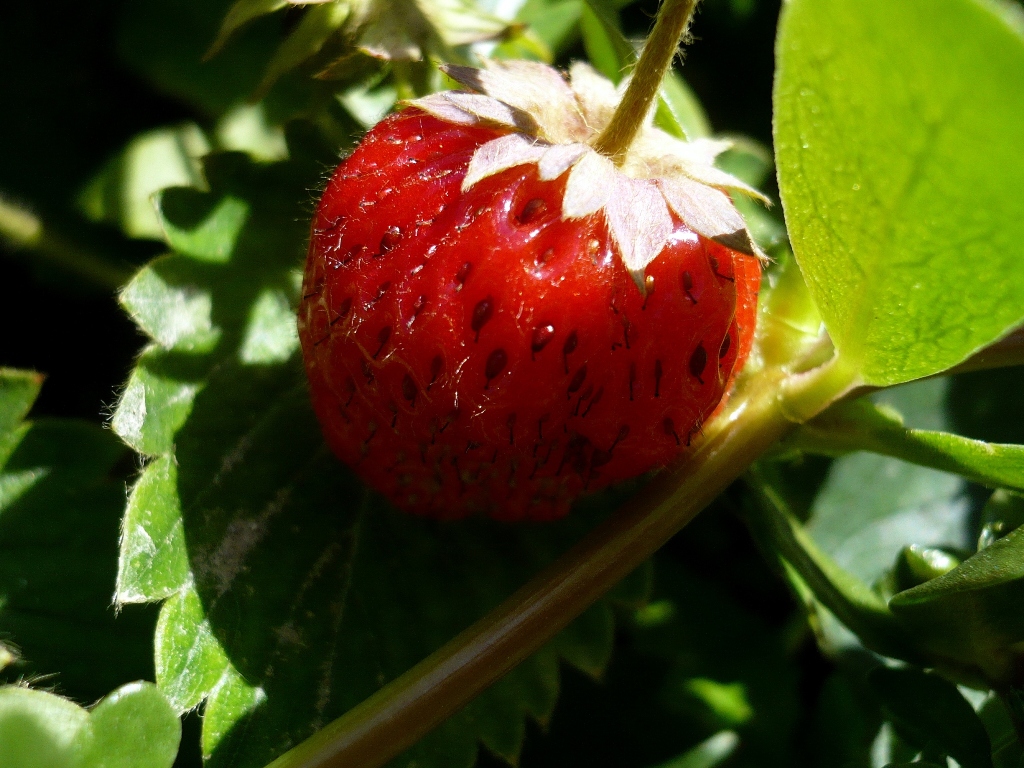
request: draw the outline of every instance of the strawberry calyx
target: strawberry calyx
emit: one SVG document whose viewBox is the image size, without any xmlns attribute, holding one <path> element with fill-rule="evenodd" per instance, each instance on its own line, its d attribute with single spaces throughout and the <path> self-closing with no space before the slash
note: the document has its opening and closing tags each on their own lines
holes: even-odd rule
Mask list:
<svg viewBox="0 0 1024 768">
<path fill-rule="evenodd" d="M 629 79 L 617 87 L 587 64 L 576 62 L 565 77 L 557 70 L 541 63 L 522 61 L 488 61 L 483 69 L 444 64 L 443 71 L 467 90 L 445 91 L 412 101 L 408 104 L 447 122 L 460 125 L 486 125 L 506 132 L 475 150 L 461 186 L 464 192 L 490 176 L 517 166 L 535 164 L 541 180 L 555 180 L 568 172 L 561 208 L 562 221 L 603 214 L 620 259 L 644 294 L 646 268 L 663 250 L 674 230 L 673 214 L 695 233 L 744 254 L 766 259 L 727 193 L 741 193 L 768 203 L 763 194 L 713 165 L 716 157 L 731 146 L 731 141 L 716 139 L 680 140 L 653 126 L 650 112 L 629 147 L 614 160 L 596 151 L 595 144 L 613 118 Z"/>
</svg>

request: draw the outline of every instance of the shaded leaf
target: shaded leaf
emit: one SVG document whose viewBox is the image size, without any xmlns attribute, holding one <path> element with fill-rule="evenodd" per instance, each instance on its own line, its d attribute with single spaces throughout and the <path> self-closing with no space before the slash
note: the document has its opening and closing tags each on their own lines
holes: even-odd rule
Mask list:
<svg viewBox="0 0 1024 768">
<path fill-rule="evenodd" d="M 561 52 L 578 34 L 578 24 L 584 0 L 526 0 L 517 14 L 517 20 L 527 26 L 553 52 Z"/>
<path fill-rule="evenodd" d="M 162 91 L 184 101 L 208 115 L 217 117 L 248 98 L 258 83 L 264 68 L 281 40 L 278 22 L 273 18 L 257 19 L 249 23 L 234 36 L 229 53 L 204 62 L 204 57 L 231 5 L 233 0 L 209 0 L 205 3 L 186 0 L 166 0 L 162 2 L 129 3 L 121 9 L 116 42 L 117 53 L 129 68 Z"/>
<path fill-rule="evenodd" d="M 152 675 L 148 639 L 152 625 L 150 616 L 136 610 L 116 618 L 110 603 L 119 513 L 123 505 L 124 486 L 110 477 L 124 450 L 108 432 L 88 423 L 48 419 L 37 422 L 21 422 L 42 383 L 38 374 L 0 369 L 0 632 L 5 640 L 12 640 L 16 655 L 9 650 L 2 674 L 7 679 L 58 672 L 54 685 L 84 700 L 93 700 L 129 677 Z"/>
<path fill-rule="evenodd" d="M 617 17 L 617 9 L 610 4 L 596 0 L 584 0 L 581 7 L 580 28 L 585 48 L 591 64 L 602 74 L 614 83 L 619 83 L 636 62 L 638 56 L 635 48 L 623 35 Z M 693 139 L 709 136 L 711 132 L 710 124 L 701 104 L 677 72 L 670 70 L 666 75 L 655 109 L 654 122 L 658 127 L 674 136 Z"/>
<path fill-rule="evenodd" d="M 881 728 L 889 729 L 882 721 L 882 716 L 874 697 L 867 694 L 859 684 L 861 676 L 835 671 L 824 681 L 814 716 L 814 734 L 813 738 L 814 760 L 813 765 L 828 768 L 835 766 L 853 766 L 877 768 L 880 763 L 892 759 L 892 754 L 878 755 L 878 741 L 887 742 Z"/>
<path fill-rule="evenodd" d="M 1001 489 L 993 493 L 982 509 L 978 545 L 978 550 L 983 549 L 1002 537 L 1024 524 L 1024 495 L 1014 493 Z"/>
<path fill-rule="evenodd" d="M 943 575 L 894 596 L 889 604 L 893 612 L 916 632 L 921 642 L 935 652 L 964 664 L 975 665 L 993 681 L 1006 680 L 1019 665 L 1019 651 L 1013 647 L 1024 639 L 1024 621 L 1020 609 L 1024 595 L 1024 528 L 1018 528 L 966 560 L 956 568 Z"/>
<path fill-rule="evenodd" d="M 179 712 L 205 701 L 203 748 L 212 765 L 259 766 L 348 709 L 466 627 L 574 541 L 609 507 L 597 498 L 558 525 L 513 527 L 482 519 L 448 526 L 399 514 L 366 489 L 327 451 L 311 408 L 296 345 L 294 313 L 307 230 L 300 202 L 319 177 L 323 157 L 292 146 L 292 157 L 309 159 L 258 167 L 233 154 L 208 157 L 205 170 L 212 191 L 169 190 L 159 206 L 168 240 L 179 252 L 153 261 L 122 291 L 121 302 L 152 340 L 132 374 L 112 421 L 117 434 L 150 459 L 131 495 L 125 517 L 117 595 L 124 602 L 164 600 L 156 638 L 157 682 Z M 613 623 L 606 600 L 398 761 L 398 765 L 471 765 L 479 742 L 511 760 L 518 754 L 527 716 L 545 721 L 555 705 L 560 658 L 591 675 L 601 674 L 611 651 Z M 638 586 L 619 595 L 635 602 Z"/>
<path fill-rule="evenodd" d="M 0 436 L 7 437 L 24 418 L 38 395 L 44 377 L 38 373 L 5 368 L 0 368 Z M 6 459 L 6 455 L 0 458 Z"/>
<path fill-rule="evenodd" d="M 258 17 L 272 13 L 287 6 L 288 0 L 236 0 L 225 16 L 215 39 L 205 57 L 208 59 L 219 53 L 233 33 L 247 23 Z"/>
<path fill-rule="evenodd" d="M 1010 189 L 1024 187 L 1024 159 L 1019 150 L 1019 126 L 1024 124 L 1024 102 L 1016 85 L 1024 79 L 1024 39 L 987 1 L 952 0 L 938 14 L 929 0 L 893 4 L 884 0 L 846 0 L 834 3 L 794 0 L 786 5 L 780 29 L 775 97 L 775 136 L 781 191 L 794 250 L 848 373 L 869 383 L 887 386 L 948 369 L 1024 321 L 1024 263 L 1019 259 L 1024 223 Z"/>
<path fill-rule="evenodd" d="M 823 606 L 828 612 L 818 620 L 826 621 L 833 615 L 868 648 L 878 653 L 904 659 L 919 659 L 920 655 L 881 597 L 839 560 L 833 558 L 793 516 L 779 491 L 774 487 L 767 473 L 755 467 L 750 474 L 758 499 L 749 503 L 748 519 L 752 532 L 765 551 L 778 560 L 778 568 L 794 587 L 801 599 L 811 607 Z M 833 653 L 839 652 L 845 640 L 841 633 L 826 624 L 822 638 Z"/>
<path fill-rule="evenodd" d="M 953 757 L 964 768 L 992 768 L 991 749 L 988 736 L 981 721 L 969 703 L 952 683 L 934 674 L 908 668 L 878 667 L 869 674 L 870 686 L 880 698 L 884 709 L 893 719 L 897 729 L 909 742 L 920 749 Z"/>
<path fill-rule="evenodd" d="M 667 661 L 669 666 L 658 686 L 662 704 L 682 719 L 691 721 L 703 728 L 705 741 L 662 767 L 716 765 L 731 756 L 730 764 L 741 766 L 790 765 L 794 759 L 789 750 L 790 736 L 797 727 L 798 696 L 796 672 L 779 636 L 714 582 L 692 574 L 668 558 L 656 559 L 655 584 L 650 603 L 634 612 L 627 627 L 634 648 L 641 653 Z"/>
<path fill-rule="evenodd" d="M 987 696 L 977 711 L 986 729 L 992 744 L 992 755 L 995 768 L 1017 768 L 1024 757 L 1024 746 L 1020 743 L 1015 726 L 1001 697 L 993 693 Z"/>
<path fill-rule="evenodd" d="M 350 14 L 350 4 L 341 2 L 326 2 L 315 5 L 306 11 L 299 23 L 280 45 L 267 65 L 264 75 L 256 91 L 257 96 L 267 93 L 273 85 L 283 74 L 296 67 L 319 52 L 327 41 L 341 28 Z"/>
</svg>

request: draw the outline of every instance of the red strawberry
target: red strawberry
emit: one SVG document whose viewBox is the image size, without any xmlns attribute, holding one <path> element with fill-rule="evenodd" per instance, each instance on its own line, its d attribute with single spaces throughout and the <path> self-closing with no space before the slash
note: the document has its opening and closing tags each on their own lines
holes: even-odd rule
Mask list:
<svg viewBox="0 0 1024 768">
<path fill-rule="evenodd" d="M 333 175 L 314 217 L 299 325 L 314 406 L 333 451 L 401 509 L 447 519 L 479 511 L 501 519 L 548 519 L 563 515 L 578 495 L 667 464 L 683 452 L 721 401 L 751 346 L 759 271 L 755 250 L 732 209 L 722 215 L 723 193 L 696 181 L 693 169 L 652 180 L 624 175 L 581 143 L 609 93 L 590 70 L 573 69 L 574 94 L 556 74 L 563 91 L 544 95 L 544 106 L 517 103 L 516 77 L 552 69 L 522 64 L 488 71 L 453 70 L 479 90 L 501 90 L 502 101 L 479 94 L 452 93 L 429 97 L 380 123 Z M 573 100 L 565 125 L 543 128 L 566 95 Z M 699 168 L 723 186 L 740 186 L 708 164 Z M 709 231 L 745 254 L 704 236 Z"/>
</svg>

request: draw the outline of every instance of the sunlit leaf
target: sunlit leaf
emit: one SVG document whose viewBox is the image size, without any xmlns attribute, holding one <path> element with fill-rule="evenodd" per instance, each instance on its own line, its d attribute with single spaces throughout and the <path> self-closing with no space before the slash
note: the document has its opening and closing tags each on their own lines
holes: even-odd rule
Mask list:
<svg viewBox="0 0 1024 768">
<path fill-rule="evenodd" d="M 730 757 L 739 743 L 739 738 L 735 732 L 729 731 L 721 731 L 685 753 L 674 759 L 662 764 L 659 768 L 712 768 L 722 763 Z"/>
<path fill-rule="evenodd" d="M 139 682 L 126 685 L 111 693 L 89 711 L 57 695 L 24 687 L 0 686 L 0 763 L 6 768 L 170 768 L 175 759 L 181 732 L 180 720 L 153 684 Z"/>
<path fill-rule="evenodd" d="M 792 0 L 786 5 L 780 29 L 775 95 L 775 139 L 782 197 L 794 250 L 849 375 L 873 384 L 890 385 L 948 369 L 1024 321 L 1024 222 L 1014 190 L 1024 187 L 1024 155 L 1020 151 L 1020 126 L 1024 124 L 1024 102 L 1019 85 L 1024 79 L 1024 38 L 991 3 L 978 0 L 949 0 L 938 14 L 931 0 L 894 3 L 883 0 Z"/>
<path fill-rule="evenodd" d="M 79 204 L 90 219 L 119 226 L 128 237 L 160 239 L 162 234 L 153 199 L 154 194 L 169 186 L 197 186 L 203 183 L 198 159 L 210 150 L 209 142 L 203 132 L 195 124 L 186 124 L 176 128 L 158 129 L 136 137 L 90 181 L 80 196 Z"/>
</svg>

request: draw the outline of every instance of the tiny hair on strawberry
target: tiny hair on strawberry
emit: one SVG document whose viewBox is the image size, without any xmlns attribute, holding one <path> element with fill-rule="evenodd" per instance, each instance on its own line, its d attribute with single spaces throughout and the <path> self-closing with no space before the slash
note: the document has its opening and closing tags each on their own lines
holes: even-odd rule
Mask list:
<svg viewBox="0 0 1024 768">
<path fill-rule="evenodd" d="M 442 67 L 463 88 L 419 98 L 379 123 L 334 173 L 314 213 L 298 323 L 314 408 L 329 446 L 369 484 L 401 509 L 442 520 L 481 514 L 504 520 L 547 520 L 564 516 L 578 496 L 670 464 L 685 453 L 723 401 L 752 347 L 762 255 L 728 194 L 761 195 L 713 164 L 729 142 L 677 139 L 650 124 L 650 96 L 642 96 L 639 120 L 627 86 L 618 88 L 586 64 L 575 63 L 566 75 L 539 62 L 488 62 L 483 68 Z M 618 141 L 623 115 L 633 124 Z"/>
</svg>

